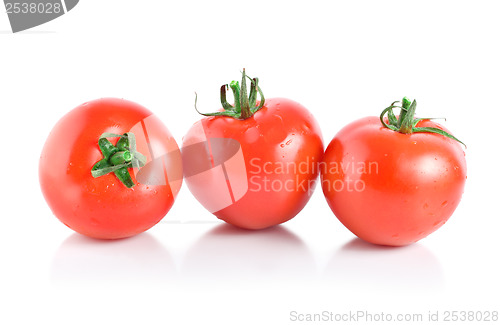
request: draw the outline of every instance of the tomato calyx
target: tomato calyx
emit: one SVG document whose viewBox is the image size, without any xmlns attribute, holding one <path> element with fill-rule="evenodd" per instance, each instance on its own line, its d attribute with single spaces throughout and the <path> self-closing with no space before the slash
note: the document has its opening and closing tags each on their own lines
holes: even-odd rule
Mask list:
<svg viewBox="0 0 500 325">
<path fill-rule="evenodd" d="M 228 116 L 237 119 L 244 120 L 250 117 L 263 107 L 265 102 L 265 98 L 261 89 L 258 84 L 260 79 L 256 78 L 251 78 L 246 75 L 245 68 L 242 72 L 241 89 L 239 81 L 233 81 L 228 85 L 226 84 L 221 86 L 220 95 L 223 111 L 210 113 L 201 113 L 197 108 L 197 93 L 195 99 L 195 108 L 198 113 L 204 116 Z M 230 87 L 232 91 L 235 101 L 234 105 L 230 105 L 227 101 L 226 96 L 226 92 Z M 248 95 L 246 81 L 247 77 L 251 81 L 250 92 Z M 257 106 L 257 95 L 260 94 L 260 101 Z"/>
<path fill-rule="evenodd" d="M 94 165 L 91 170 L 92 177 L 96 178 L 113 172 L 116 176 L 127 188 L 131 188 L 135 185 L 127 168 L 139 168 L 144 166 L 147 160 L 145 156 L 140 153 L 136 150 L 136 144 L 135 135 L 129 132 L 122 135 L 110 133 L 103 133 L 99 138 L 98 142 L 99 148 L 103 156 L 103 158 Z M 119 137 L 118 144 L 114 145 L 106 138 L 113 138 L 115 137 Z"/>
<path fill-rule="evenodd" d="M 415 127 L 421 120 L 430 120 L 435 118 L 415 118 L 415 113 L 417 104 L 416 100 L 411 101 L 405 96 L 401 102 L 397 101 L 394 102 L 388 107 L 383 110 L 380 116 L 380 120 L 384 127 L 391 129 L 391 130 L 405 134 L 418 133 L 431 133 L 440 134 L 456 141 L 465 146 L 465 144 L 461 141 L 449 133 L 438 128 L 430 127 Z M 395 108 L 400 108 L 400 114 L 398 119 L 392 110 Z M 388 125 L 384 118 L 387 113 Z M 397 105 L 399 103 L 402 105 Z"/>
</svg>

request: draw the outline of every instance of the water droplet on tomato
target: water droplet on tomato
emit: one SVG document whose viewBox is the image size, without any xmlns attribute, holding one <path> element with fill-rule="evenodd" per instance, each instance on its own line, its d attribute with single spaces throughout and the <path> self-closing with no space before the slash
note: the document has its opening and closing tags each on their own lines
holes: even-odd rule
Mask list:
<svg viewBox="0 0 500 325">
<path fill-rule="evenodd" d="M 286 144 L 286 145 L 290 145 L 291 144 L 293 140 L 291 139 L 287 141 Z M 293 135 L 293 134 L 292 133 L 292 135 Z"/>
<path fill-rule="evenodd" d="M 250 143 L 252 143 L 258 140 L 261 135 L 259 130 L 256 128 L 251 127 L 246 130 L 244 134 L 245 134 L 245 140 L 246 140 Z"/>
<path fill-rule="evenodd" d="M 448 201 L 443 201 L 445 202 L 442 202 L 441 206 L 444 207 L 448 205 Z"/>
<path fill-rule="evenodd" d="M 283 148 L 285 147 L 285 144 L 281 143 L 283 144 L 280 144 L 280 147 Z"/>
</svg>

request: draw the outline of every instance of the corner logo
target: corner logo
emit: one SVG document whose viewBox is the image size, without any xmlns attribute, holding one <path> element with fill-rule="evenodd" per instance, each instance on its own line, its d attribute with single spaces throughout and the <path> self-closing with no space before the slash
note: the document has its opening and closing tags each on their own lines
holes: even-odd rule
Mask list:
<svg viewBox="0 0 500 325">
<path fill-rule="evenodd" d="M 50 21 L 63 15 L 72 9 L 78 4 L 79 0 L 4 0 L 6 10 L 12 30 L 14 33 L 38 26 Z"/>
</svg>

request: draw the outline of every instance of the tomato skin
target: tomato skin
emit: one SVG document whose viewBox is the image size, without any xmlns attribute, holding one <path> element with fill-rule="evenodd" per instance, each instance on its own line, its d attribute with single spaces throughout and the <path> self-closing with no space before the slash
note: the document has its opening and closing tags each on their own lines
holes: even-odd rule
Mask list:
<svg viewBox="0 0 500 325">
<path fill-rule="evenodd" d="M 182 141 L 184 170 L 190 170 L 199 159 L 209 161 L 211 169 L 192 177 L 186 175 L 186 183 L 193 194 L 207 209 L 220 219 L 239 227 L 247 229 L 262 229 L 288 221 L 301 211 L 308 201 L 313 191 L 319 172 L 317 164 L 322 160 L 323 144 L 320 129 L 313 116 L 301 105 L 288 99 L 280 98 L 273 98 L 265 100 L 265 105 L 250 118 L 243 120 L 221 116 L 205 118 L 194 124 Z M 215 139 L 234 139 L 241 146 L 240 159 L 236 153 L 232 160 L 226 164 L 226 178 L 214 168 L 214 161 L 220 160 L 220 156 L 227 156 L 227 149 L 224 144 L 217 145 L 217 149 L 212 148 L 216 145 Z M 211 147 L 212 152 L 200 150 L 186 155 L 186 148 L 207 141 Z M 279 167 L 287 163 L 293 165 L 303 164 L 305 173 L 294 173 L 292 169 L 280 173 Z M 244 167 L 237 167 L 238 158 Z M 233 192 L 226 194 L 228 187 Z"/>
<path fill-rule="evenodd" d="M 344 127 L 334 138 L 326 149 L 321 176 L 323 192 L 330 207 L 339 220 L 355 235 L 369 242 L 382 245 L 399 246 L 411 244 L 425 237 L 436 230 L 448 220 L 458 205 L 464 190 L 466 175 L 466 167 L 465 154 L 458 142 L 438 134 L 428 133 L 403 134 L 383 127 L 378 117 L 366 117 Z M 417 127 L 435 127 L 447 131 L 441 125 L 428 120 L 420 121 Z M 355 168 L 347 167 L 350 162 Z"/>
<path fill-rule="evenodd" d="M 134 169 L 129 168 L 132 179 L 136 185 L 129 189 L 112 173 L 96 178 L 92 177 L 91 172 L 93 165 L 103 158 L 98 146 L 99 136 L 105 132 L 120 134 L 133 131 L 137 140 L 137 151 L 148 157 L 148 162 L 152 161 L 152 150 L 157 153 L 174 152 L 178 147 L 168 129 L 147 109 L 133 102 L 112 98 L 106 98 L 88 102 L 74 109 L 61 118 L 52 130 L 46 141 L 40 158 L 39 176 L 42 192 L 49 206 L 57 218 L 76 232 L 95 238 L 110 239 L 129 237 L 147 230 L 161 220 L 173 205 L 175 197 L 181 186 L 182 178 L 175 176 L 162 183 L 152 184 L 142 184 L 137 181 Z M 166 166 L 165 173 L 169 176 L 182 174 L 182 165 L 179 154 L 178 161 Z M 114 145 L 118 139 L 109 139 Z"/>
</svg>

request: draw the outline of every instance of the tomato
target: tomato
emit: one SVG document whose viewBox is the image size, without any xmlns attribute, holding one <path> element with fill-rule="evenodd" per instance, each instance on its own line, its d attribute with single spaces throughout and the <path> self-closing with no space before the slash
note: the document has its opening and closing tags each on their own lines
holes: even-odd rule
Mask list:
<svg viewBox="0 0 500 325">
<path fill-rule="evenodd" d="M 288 221 L 300 212 L 308 201 L 314 189 L 319 172 L 317 165 L 321 160 L 323 152 L 323 145 L 320 129 L 313 116 L 301 105 L 291 100 L 282 98 L 264 99 L 256 78 L 252 80 L 249 98 L 247 98 L 244 70 L 241 85 L 234 81 L 230 84 L 235 96 L 235 108 L 228 104 L 225 99 L 226 86 L 221 87 L 221 98 L 224 110 L 211 114 L 194 124 L 183 139 L 182 150 L 185 178 L 188 188 L 201 204 L 218 218 L 238 227 L 249 229 L 262 229 Z M 260 103 L 256 100 L 257 92 L 261 97 Z"/>
<path fill-rule="evenodd" d="M 349 124 L 339 131 L 327 148 L 321 170 L 322 189 L 330 207 L 339 220 L 352 232 L 359 237 L 374 244 L 397 246 L 413 243 L 425 237 L 443 225 L 453 213 L 460 201 L 463 193 L 466 177 L 466 167 L 465 154 L 458 140 L 440 125 L 427 119 L 423 120 L 412 118 L 417 104 L 415 100 L 411 105 L 405 97 L 402 113 L 398 120 L 392 111 L 395 103 L 385 110 L 381 118 L 375 117 L 366 117 Z M 386 113 L 389 113 L 389 120 L 382 117 Z"/>
<path fill-rule="evenodd" d="M 56 124 L 45 143 L 39 163 L 39 175 L 42 192 L 49 206 L 56 217 L 70 228 L 82 234 L 96 238 L 111 239 L 128 237 L 145 231 L 161 220 L 171 208 L 182 183 L 182 163 L 177 144 L 168 130 L 157 117 L 145 108 L 135 103 L 120 99 L 106 98 L 88 102 L 79 106 L 68 113 Z"/>
</svg>

